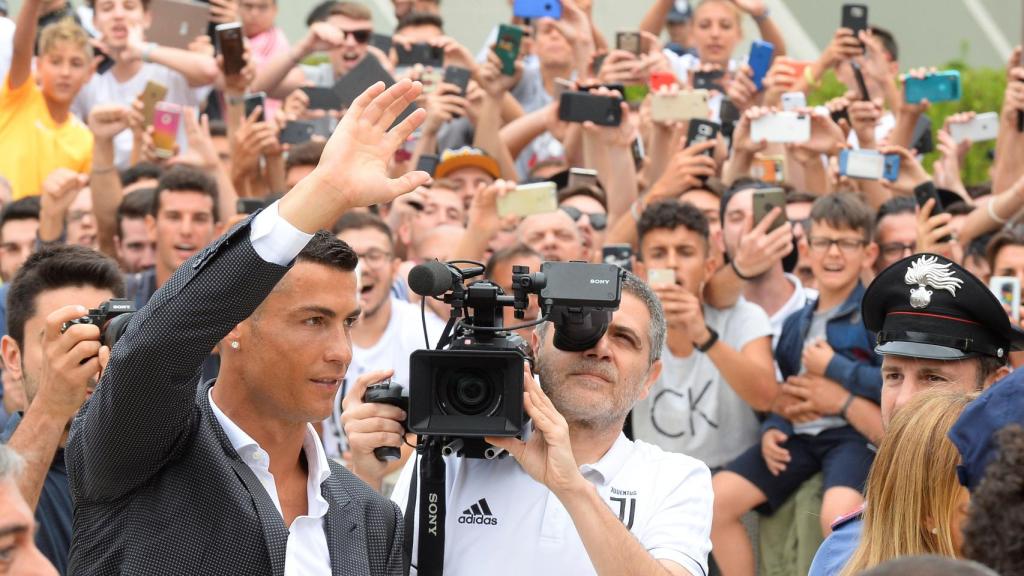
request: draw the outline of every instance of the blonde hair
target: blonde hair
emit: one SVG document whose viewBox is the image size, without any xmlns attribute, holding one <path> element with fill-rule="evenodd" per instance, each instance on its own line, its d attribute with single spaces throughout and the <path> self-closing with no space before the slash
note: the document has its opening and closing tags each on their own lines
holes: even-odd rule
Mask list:
<svg viewBox="0 0 1024 576">
<path fill-rule="evenodd" d="M 706 5 L 717 4 L 727 8 L 732 12 L 735 18 L 737 25 L 740 25 L 742 18 L 742 12 L 738 6 L 731 0 L 701 0 L 699 4 L 692 10 L 693 19 L 696 19 L 697 13 Z"/>
<path fill-rule="evenodd" d="M 867 504 L 860 543 L 842 572 L 842 576 L 853 575 L 896 557 L 929 554 L 951 557 L 958 557 L 951 532 L 960 528 L 952 524 L 952 516 L 962 489 L 957 476 L 956 467 L 960 459 L 958 451 L 946 435 L 965 407 L 977 395 L 937 390 L 922 393 L 894 416 L 882 442 L 868 477 L 866 495 Z"/>
<path fill-rule="evenodd" d="M 93 57 L 93 49 L 86 31 L 71 18 L 65 18 L 57 22 L 46 26 L 42 31 L 39 38 L 39 55 L 46 55 L 53 51 L 59 42 L 67 42 L 82 50 L 83 54 L 91 61 Z"/>
</svg>

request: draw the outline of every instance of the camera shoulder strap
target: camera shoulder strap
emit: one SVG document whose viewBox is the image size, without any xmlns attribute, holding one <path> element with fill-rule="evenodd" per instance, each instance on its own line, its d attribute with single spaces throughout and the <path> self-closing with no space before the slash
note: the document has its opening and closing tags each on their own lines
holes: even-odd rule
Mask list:
<svg viewBox="0 0 1024 576">
<path fill-rule="evenodd" d="M 418 576 L 443 576 L 446 506 L 446 468 L 439 439 L 424 436 L 418 470 L 421 481 L 417 488 L 417 466 L 413 470 L 407 503 L 405 523 L 406 531 L 406 555 L 411 563 L 412 553 L 412 538 L 414 531 L 413 515 L 417 509 L 417 491 L 419 495 L 419 529 L 417 533 L 418 550 L 416 567 Z"/>
</svg>

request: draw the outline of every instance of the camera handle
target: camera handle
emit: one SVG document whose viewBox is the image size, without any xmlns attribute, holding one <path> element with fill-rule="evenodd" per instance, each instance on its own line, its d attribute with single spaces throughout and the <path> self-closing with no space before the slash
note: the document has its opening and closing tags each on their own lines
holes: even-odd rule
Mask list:
<svg viewBox="0 0 1024 576">
<path fill-rule="evenodd" d="M 405 525 L 404 555 L 407 564 L 417 568 L 417 573 L 423 576 L 443 576 L 446 508 L 446 466 L 442 453 L 440 438 L 421 436 L 417 446 L 417 454 L 420 458 L 419 465 L 413 467 L 404 519 Z M 417 534 L 418 551 L 416 564 L 412 564 L 413 534 Z M 418 534 L 414 529 L 417 512 L 420 520 Z M 418 475 L 422 477 L 422 482 L 417 483 Z M 420 508 L 416 509 L 418 498 Z"/>
</svg>

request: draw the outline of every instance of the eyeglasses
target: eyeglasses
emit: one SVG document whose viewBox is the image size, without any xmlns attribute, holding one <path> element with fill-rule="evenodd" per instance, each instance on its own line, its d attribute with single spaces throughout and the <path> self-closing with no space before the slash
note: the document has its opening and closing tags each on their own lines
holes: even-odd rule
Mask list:
<svg viewBox="0 0 1024 576">
<path fill-rule="evenodd" d="M 360 30 L 340 30 L 345 38 L 351 36 L 358 44 L 364 44 L 368 42 L 373 31 L 366 29 Z"/>
<path fill-rule="evenodd" d="M 585 213 L 577 208 L 570 206 L 561 206 L 560 209 L 571 217 L 574 222 L 578 222 L 581 217 L 585 214 L 588 216 L 592 228 L 597 231 L 603 231 L 607 225 L 607 215 L 603 213 Z"/>
<path fill-rule="evenodd" d="M 848 254 L 853 253 L 867 244 L 866 240 L 848 238 L 836 239 L 820 237 L 810 237 L 808 240 L 809 245 L 812 250 L 820 252 L 827 252 L 834 245 L 838 246 L 841 252 Z"/>
<path fill-rule="evenodd" d="M 392 252 L 376 249 L 372 249 L 364 253 L 357 253 L 358 259 L 365 262 L 370 266 L 377 267 L 383 264 L 392 256 Z"/>
<path fill-rule="evenodd" d="M 912 254 L 916 251 L 916 242 L 906 243 L 893 242 L 880 245 L 880 251 L 883 257 L 888 258 L 895 258 L 903 255 L 907 253 Z"/>
</svg>

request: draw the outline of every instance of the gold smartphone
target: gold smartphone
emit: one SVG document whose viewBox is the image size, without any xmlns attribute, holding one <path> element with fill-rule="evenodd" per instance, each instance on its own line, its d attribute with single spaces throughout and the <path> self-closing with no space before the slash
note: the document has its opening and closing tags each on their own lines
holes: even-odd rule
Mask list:
<svg viewBox="0 0 1024 576">
<path fill-rule="evenodd" d="M 535 214 L 549 213 L 558 210 L 556 185 L 552 182 L 542 182 L 519 186 L 513 191 L 497 199 L 497 210 L 500 217 L 515 215 L 523 217 Z"/>
<path fill-rule="evenodd" d="M 654 94 L 651 104 L 651 119 L 658 122 L 684 121 L 692 119 L 708 119 L 710 114 L 708 102 L 709 98 L 709 90 L 699 89 L 679 92 L 674 94 Z"/>
<path fill-rule="evenodd" d="M 159 82 L 149 81 L 141 95 L 141 99 L 143 103 L 144 126 L 149 126 L 153 124 L 155 108 L 156 104 L 164 100 L 167 96 L 168 88 Z"/>
</svg>

